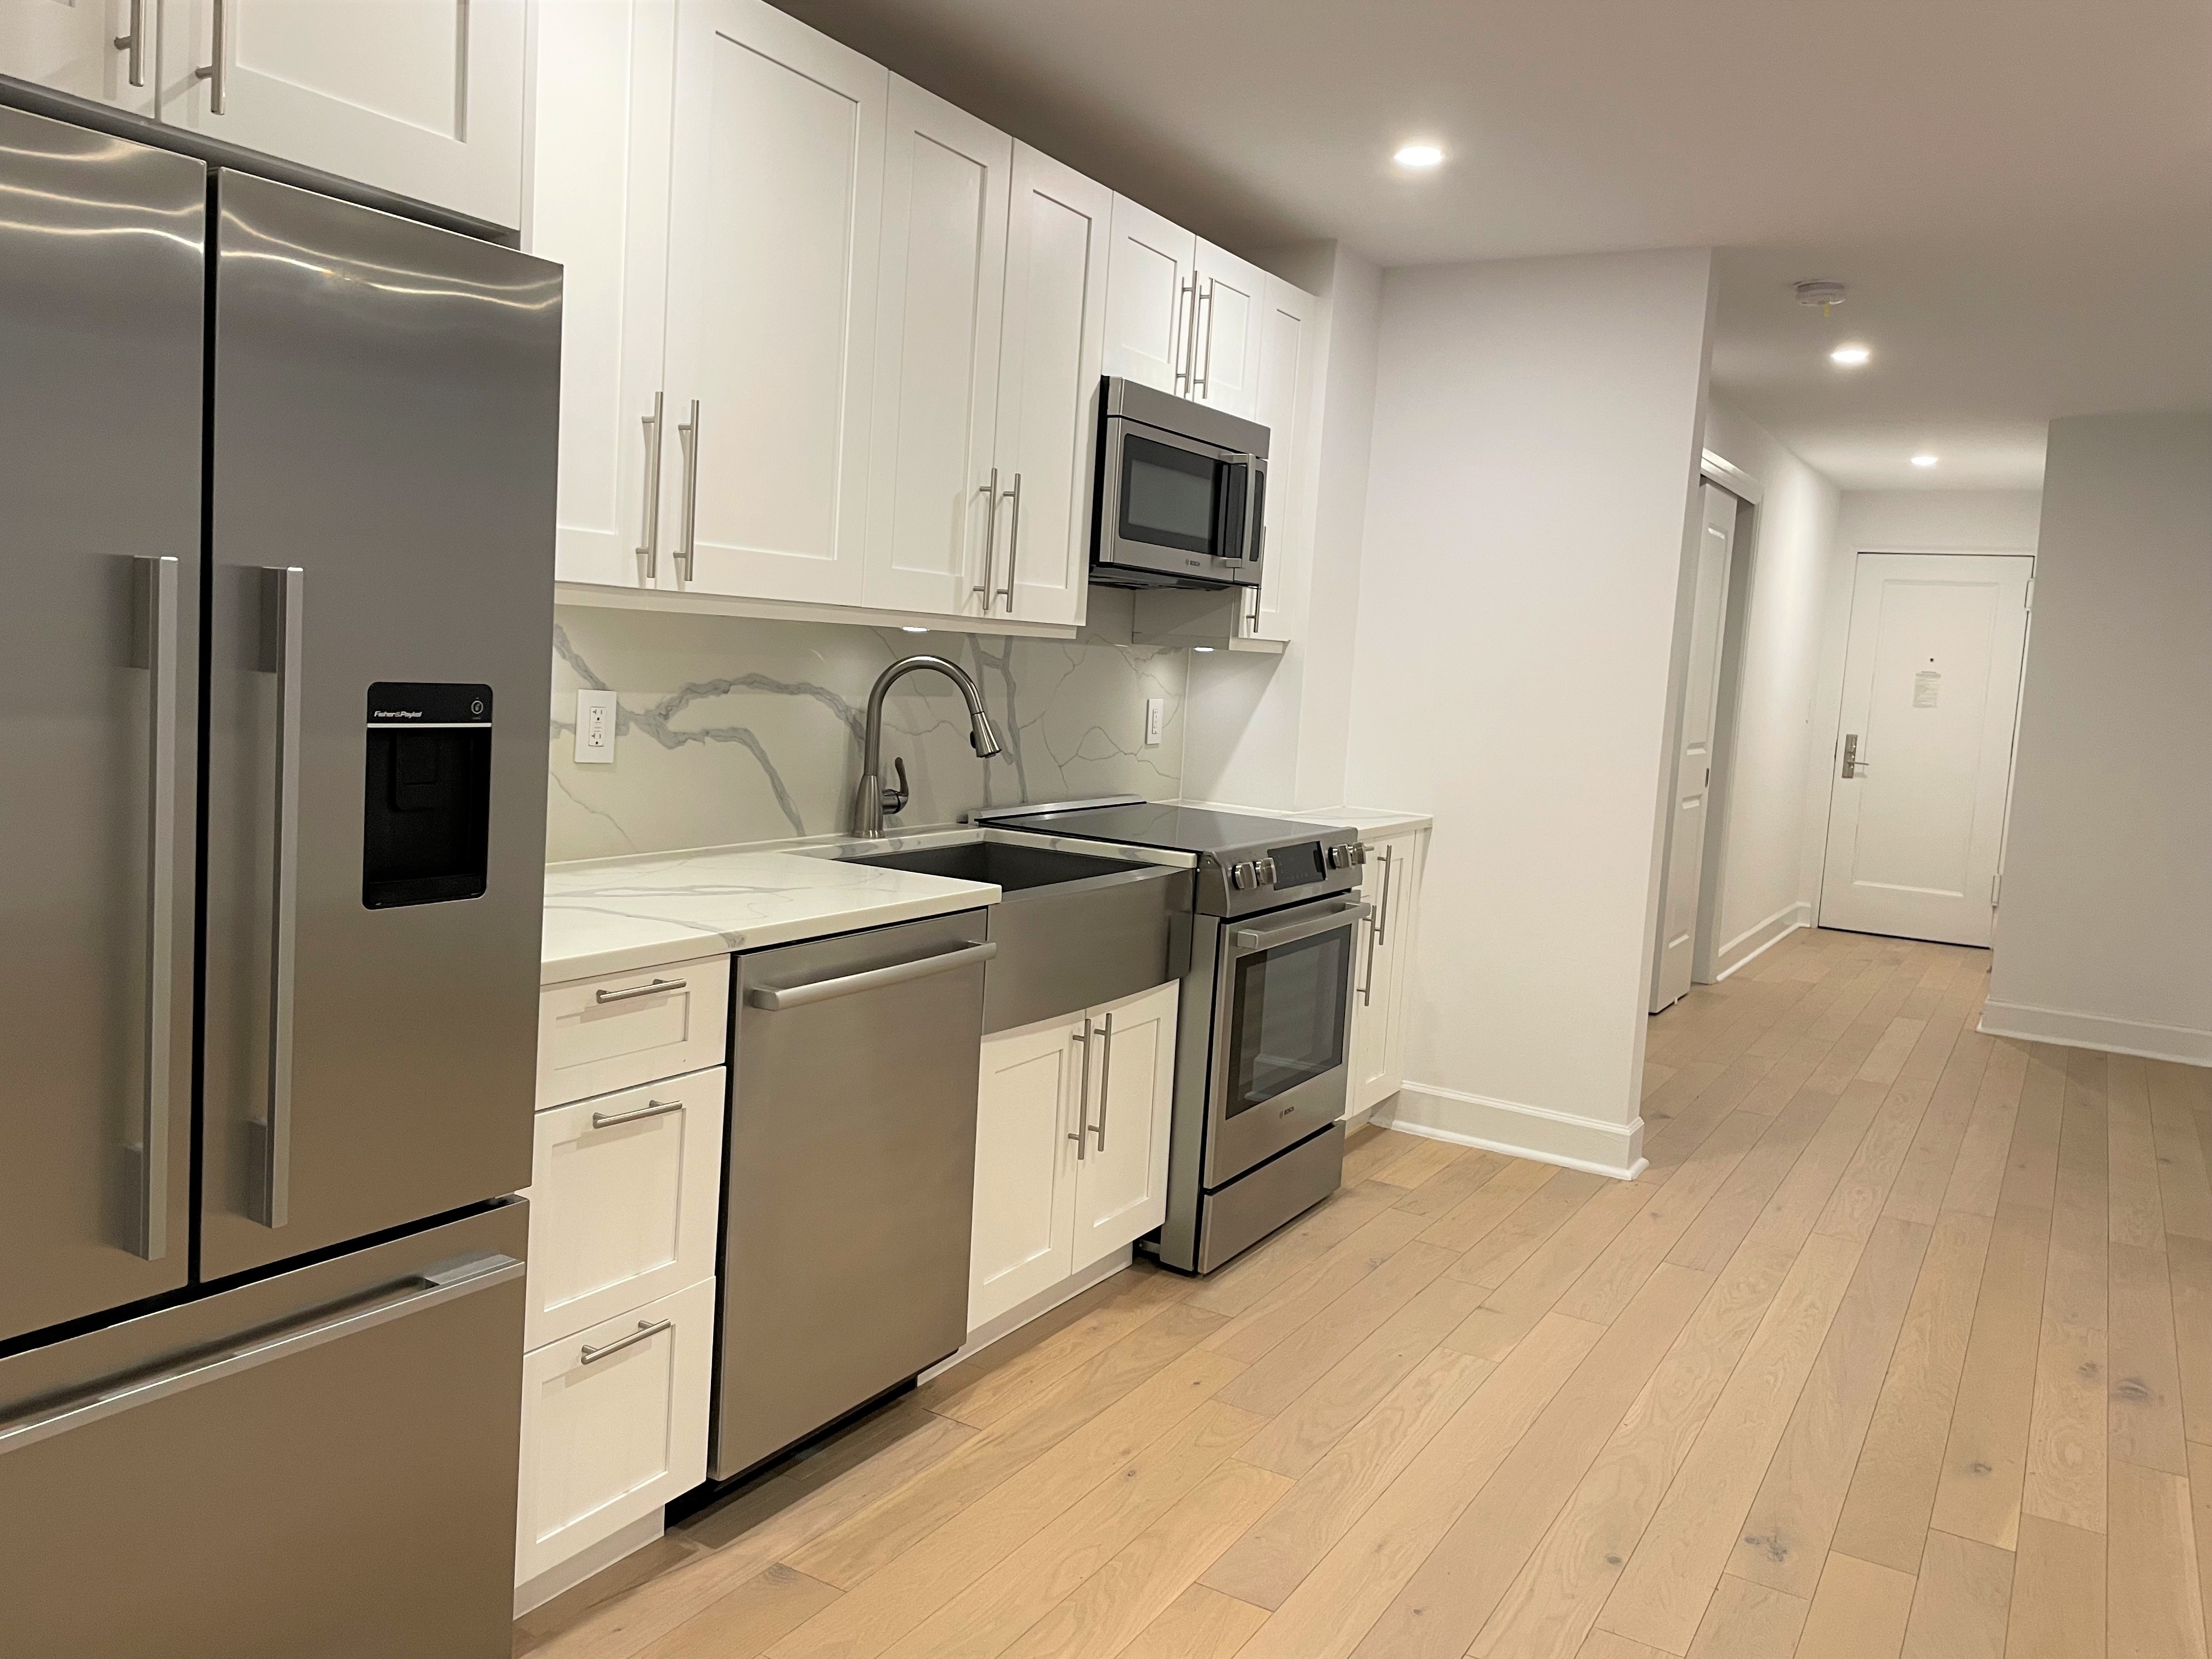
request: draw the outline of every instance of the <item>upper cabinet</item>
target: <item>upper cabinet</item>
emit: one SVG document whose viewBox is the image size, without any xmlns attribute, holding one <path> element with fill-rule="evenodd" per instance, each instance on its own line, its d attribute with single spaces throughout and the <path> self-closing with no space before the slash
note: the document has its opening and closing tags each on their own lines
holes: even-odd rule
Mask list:
<svg viewBox="0 0 2212 1659">
<path fill-rule="evenodd" d="M 1288 641 L 1291 624 L 1290 596 L 1304 592 L 1310 563 L 1317 487 L 1316 404 L 1318 392 L 1319 303 L 1315 297 L 1273 276 L 1262 276 L 1257 314 L 1257 385 L 1253 416 L 1269 428 L 1269 484 L 1263 511 L 1262 582 L 1238 624 L 1246 639 Z"/>
<path fill-rule="evenodd" d="M 149 117 L 157 114 L 157 22 L 155 0 L 0 0 L 0 73 Z"/>
<path fill-rule="evenodd" d="M 890 75 L 884 69 L 759 0 L 686 0 L 678 7 L 665 371 L 663 541 L 678 586 L 702 592 L 842 605 L 861 603 L 868 520 L 869 447 Z"/>
<path fill-rule="evenodd" d="M 1198 245 L 1196 237 L 1143 205 L 1119 196 L 1113 198 L 1103 372 L 1180 396 L 1184 392 L 1189 343 L 1196 301 L 1194 277 Z"/>
<path fill-rule="evenodd" d="M 1192 335 L 1182 394 L 1248 419 L 1261 419 L 1261 380 L 1267 309 L 1265 293 L 1269 279 L 1260 269 L 1203 241 L 1197 243 L 1194 283 L 1197 329 Z"/>
</svg>

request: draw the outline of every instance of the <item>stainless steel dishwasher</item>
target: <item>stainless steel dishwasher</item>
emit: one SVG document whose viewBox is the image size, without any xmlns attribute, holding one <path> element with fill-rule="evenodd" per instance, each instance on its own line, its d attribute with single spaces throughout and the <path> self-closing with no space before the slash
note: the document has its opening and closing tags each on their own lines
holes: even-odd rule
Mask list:
<svg viewBox="0 0 2212 1659">
<path fill-rule="evenodd" d="M 736 1011 L 721 1275 L 722 1306 L 709 1475 L 719 1481 L 744 1472 L 956 1352 L 965 1338 L 985 963 L 994 952 L 980 909 L 737 957 Z"/>
</svg>

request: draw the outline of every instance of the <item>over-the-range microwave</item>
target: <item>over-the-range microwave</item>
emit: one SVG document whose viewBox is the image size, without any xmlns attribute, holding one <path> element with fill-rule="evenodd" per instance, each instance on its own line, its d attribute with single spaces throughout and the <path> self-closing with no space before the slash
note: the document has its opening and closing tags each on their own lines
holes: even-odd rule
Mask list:
<svg viewBox="0 0 2212 1659">
<path fill-rule="evenodd" d="M 1261 582 L 1269 432 L 1261 425 L 1123 378 L 1109 376 L 1101 388 L 1099 461 L 1090 580 L 1116 586 L 1255 587 Z"/>
</svg>

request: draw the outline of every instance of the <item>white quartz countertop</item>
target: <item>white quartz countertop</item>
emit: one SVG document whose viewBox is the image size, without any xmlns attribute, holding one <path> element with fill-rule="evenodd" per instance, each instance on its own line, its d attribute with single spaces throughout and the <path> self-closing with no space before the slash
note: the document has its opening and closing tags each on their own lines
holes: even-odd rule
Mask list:
<svg viewBox="0 0 2212 1659">
<path fill-rule="evenodd" d="M 1357 830 L 1364 833 L 1382 836 L 1431 828 L 1434 817 L 1429 814 L 1395 810 L 1340 805 L 1322 809 L 1299 809 L 1293 811 L 1224 801 L 1191 799 L 1182 805 L 1218 811 L 1252 812 L 1268 817 Z"/>
<path fill-rule="evenodd" d="M 551 866 L 547 872 L 540 983 L 654 968 L 692 957 L 764 947 L 996 903 L 1001 892 L 996 885 L 832 861 L 839 845 L 832 842 L 799 851 L 712 850 Z M 871 851 L 975 837 L 971 831 L 946 836 L 905 837 L 878 843 Z"/>
</svg>

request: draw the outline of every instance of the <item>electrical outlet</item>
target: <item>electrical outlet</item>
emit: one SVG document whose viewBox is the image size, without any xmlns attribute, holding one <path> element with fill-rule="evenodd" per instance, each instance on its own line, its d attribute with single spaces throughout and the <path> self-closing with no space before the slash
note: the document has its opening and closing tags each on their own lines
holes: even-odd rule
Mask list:
<svg viewBox="0 0 2212 1659">
<path fill-rule="evenodd" d="M 1156 697 L 1146 700 L 1146 708 L 1144 743 L 1146 746 L 1158 746 L 1162 742 L 1165 714 L 1165 698 Z"/>
<path fill-rule="evenodd" d="M 585 690 L 576 693 L 576 730 L 574 759 L 580 763 L 612 763 L 615 759 L 614 747 L 617 720 L 617 697 L 614 692 Z"/>
</svg>

